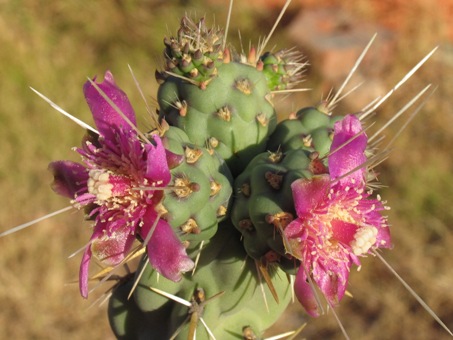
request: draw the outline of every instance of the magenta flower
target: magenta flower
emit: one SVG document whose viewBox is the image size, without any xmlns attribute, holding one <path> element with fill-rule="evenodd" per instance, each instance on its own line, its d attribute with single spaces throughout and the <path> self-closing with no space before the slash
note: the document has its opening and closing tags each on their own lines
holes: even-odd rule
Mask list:
<svg viewBox="0 0 453 340">
<path fill-rule="evenodd" d="M 177 281 L 181 279 L 181 273 L 191 270 L 194 264 L 187 254 L 185 249 L 169 224 L 161 218 L 156 208 L 164 196 L 162 190 L 149 190 L 153 186 L 162 188 L 170 182 L 171 178 L 166 157 L 166 152 L 159 137 L 154 135 L 149 143 L 140 140 L 134 127 L 136 123 L 135 114 L 125 93 L 117 87 L 111 73 L 107 72 L 102 83 L 96 84 L 115 104 L 129 121 L 120 115 L 102 96 L 91 82 L 84 84 L 84 94 L 99 132 L 99 136 L 90 136 L 83 141 L 82 148 L 77 149 L 83 160 L 84 165 L 68 161 L 58 161 L 51 163 L 49 167 L 54 175 L 53 190 L 59 194 L 72 199 L 77 208 L 85 208 L 90 219 L 94 219 L 94 230 L 89 244 L 86 248 L 81 263 L 79 278 L 80 292 L 85 299 L 88 295 L 88 275 L 89 264 L 93 255 L 105 265 L 113 266 L 120 263 L 128 254 L 138 234 L 144 241 L 151 231 L 152 235 L 147 245 L 147 253 L 151 264 L 157 271 L 170 280 Z"/>
<path fill-rule="evenodd" d="M 331 153 L 328 159 L 329 174 L 316 175 L 309 179 L 299 179 L 291 184 L 296 211 L 298 218 L 292 221 L 283 232 L 287 242 L 287 251 L 302 262 L 296 277 L 295 290 L 298 299 L 310 315 L 319 316 L 320 312 L 309 278 L 318 286 L 330 305 L 336 306 L 345 294 L 351 264 L 360 265 L 359 257 L 367 254 L 374 248 L 387 248 L 391 246 L 389 229 L 386 219 L 379 213 L 386 208 L 379 199 L 371 198 L 371 193 L 366 187 L 365 151 L 367 144 L 367 137 L 363 131 L 360 121 L 354 115 L 349 115 L 335 124 Z"/>
</svg>

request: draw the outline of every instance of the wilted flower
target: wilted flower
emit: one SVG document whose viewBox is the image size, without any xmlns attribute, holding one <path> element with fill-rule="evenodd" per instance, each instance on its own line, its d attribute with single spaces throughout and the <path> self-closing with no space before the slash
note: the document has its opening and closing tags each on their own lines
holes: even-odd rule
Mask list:
<svg viewBox="0 0 453 340">
<path fill-rule="evenodd" d="M 51 163 L 49 167 L 54 175 L 53 189 L 59 194 L 71 198 L 76 207 L 85 208 L 90 219 L 94 219 L 94 230 L 89 244 L 86 248 L 81 263 L 79 280 L 81 295 L 86 298 L 88 294 L 88 266 L 93 255 L 106 265 L 114 266 L 124 260 L 137 236 L 144 240 L 152 234 L 147 246 L 147 252 L 151 265 L 164 276 L 176 282 L 181 278 L 181 273 L 193 269 L 193 263 L 186 253 L 185 249 L 169 224 L 159 216 L 157 208 L 163 197 L 162 188 L 170 182 L 171 177 L 166 158 L 166 152 L 159 137 L 154 135 L 148 143 L 140 140 L 135 129 L 136 122 L 135 114 L 125 93 L 117 87 L 111 73 L 107 72 L 102 83 L 96 85 L 118 107 L 114 109 L 89 80 L 84 87 L 84 94 L 93 116 L 99 135 L 90 134 L 82 143 L 82 148 L 77 149 L 83 160 L 84 165 L 68 161 L 58 161 Z M 117 109 L 123 112 L 123 116 L 118 113 Z M 149 187 L 159 187 L 153 190 Z"/>
<path fill-rule="evenodd" d="M 287 242 L 287 251 L 302 262 L 296 277 L 295 291 L 299 300 L 310 315 L 317 317 L 320 313 L 310 280 L 315 283 L 331 305 L 335 306 L 344 296 L 352 264 L 360 265 L 359 256 L 366 255 L 374 248 L 387 248 L 391 246 L 389 228 L 386 220 L 380 213 L 385 208 L 379 197 L 375 199 L 370 197 L 372 191 L 367 191 L 366 184 L 365 151 L 367 144 L 367 138 L 357 117 L 349 115 L 334 125 L 334 136 L 328 161 L 329 174 L 316 175 L 309 179 L 298 179 L 291 185 L 298 218 L 291 222 L 283 232 Z"/>
</svg>

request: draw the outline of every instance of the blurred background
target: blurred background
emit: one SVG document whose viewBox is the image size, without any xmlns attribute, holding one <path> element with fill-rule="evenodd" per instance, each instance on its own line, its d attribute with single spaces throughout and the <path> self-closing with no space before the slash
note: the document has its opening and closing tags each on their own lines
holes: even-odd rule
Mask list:
<svg viewBox="0 0 453 340">
<path fill-rule="evenodd" d="M 427 63 L 376 112 L 376 127 L 381 126 L 427 84 L 432 83 L 437 89 L 413 122 L 398 139 L 389 159 L 379 166 L 380 180 L 386 187 L 380 193 L 392 208 L 389 214 L 395 248 L 382 254 L 449 326 L 453 329 L 453 208 L 453 109 L 450 103 L 453 93 L 453 3 L 448 0 L 415 0 L 410 2 L 383 0 L 345 2 L 337 0 L 294 0 L 267 47 L 277 49 L 295 46 L 304 53 L 310 63 L 303 85 L 312 91 L 277 98 L 277 108 L 282 117 L 300 108 L 313 105 L 341 84 L 360 52 L 376 31 L 378 36 L 362 66 L 351 81 L 352 85 L 364 82 L 361 88 L 342 101 L 335 111 L 339 114 L 358 111 L 377 96 L 386 93 L 421 59 L 436 45 L 440 48 Z M 52 179 L 47 167 L 51 160 L 79 158 L 69 149 L 80 144 L 82 129 L 52 109 L 28 88 L 34 87 L 70 113 L 90 124 L 92 120 L 82 93 L 82 86 L 87 78 L 111 70 L 121 88 L 127 92 L 139 117 L 139 125 L 146 130 L 150 120 L 128 69 L 130 64 L 149 101 L 155 103 L 157 85 L 154 79 L 154 70 L 162 59 L 163 37 L 174 34 L 184 12 L 196 17 L 205 15 L 209 23 L 224 26 L 228 5 L 226 0 L 59 1 L 1 0 L 0 5 L 0 135 L 5 140 L 0 149 L 0 191 L 3 203 L 0 209 L 0 232 L 67 206 L 68 201 L 53 194 L 49 185 Z M 26 339 L 113 339 L 108 323 L 105 306 L 91 306 L 98 295 L 94 294 L 85 302 L 79 295 L 77 281 L 80 255 L 68 260 L 69 255 L 86 244 L 90 235 L 89 223 L 85 222 L 81 213 L 68 212 L 40 223 L 28 229 L 0 239 L 0 328 L 5 338 Z M 345 297 L 337 311 L 351 339 L 442 339 L 448 336 L 376 258 L 365 258 L 360 273 L 353 269 L 349 289 L 355 298 Z M 240 49 L 239 30 L 246 49 L 270 31 L 284 0 L 235 1 L 228 41 Z M 272 334 L 293 329 L 308 320 L 308 325 L 300 337 L 311 339 L 343 339 L 332 314 L 309 321 L 296 302 L 268 334 Z M 404 118 L 385 131 L 389 141 L 403 124 Z"/>
</svg>

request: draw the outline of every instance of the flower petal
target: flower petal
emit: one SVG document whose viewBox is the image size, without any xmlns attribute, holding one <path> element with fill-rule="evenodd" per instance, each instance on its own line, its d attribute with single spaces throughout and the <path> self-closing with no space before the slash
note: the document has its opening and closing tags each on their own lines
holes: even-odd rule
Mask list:
<svg viewBox="0 0 453 340">
<path fill-rule="evenodd" d="M 89 272 L 89 266 L 91 259 L 92 254 L 91 251 L 91 247 L 88 245 L 85 250 L 83 254 L 79 272 L 79 288 L 81 296 L 86 299 L 88 296 L 88 283 L 89 275 L 88 270 Z"/>
<path fill-rule="evenodd" d="M 189 271 L 193 269 L 194 265 L 193 261 L 188 257 L 185 249 L 169 224 L 165 220 L 159 219 L 151 237 L 147 245 L 147 251 L 150 263 L 157 271 L 165 277 L 175 282 L 180 281 L 182 277 L 181 273 Z M 140 233 L 143 239 L 145 239 L 150 231 L 158 215 L 153 211 L 149 211 L 145 217 L 145 221 L 148 221 L 143 226 Z"/>
<path fill-rule="evenodd" d="M 324 258 L 323 261 L 318 260 L 317 265 L 313 267 L 312 275 L 314 280 L 323 294 L 332 306 L 336 306 L 341 300 L 345 294 L 349 276 L 349 269 L 352 264 L 352 260 L 344 258 L 344 261 L 339 260 L 338 257 L 346 256 L 346 254 L 340 251 L 336 254 L 332 254 L 332 259 Z M 337 260 L 333 258 L 337 257 Z"/>
<path fill-rule="evenodd" d="M 304 220 L 298 218 L 292 221 L 284 230 L 284 235 L 285 240 L 284 244 L 286 252 L 290 254 L 299 260 L 303 260 L 303 248 L 304 242 L 307 237 L 307 230 L 304 226 Z"/>
<path fill-rule="evenodd" d="M 334 135 L 331 147 L 331 152 L 334 152 L 328 158 L 328 162 L 330 175 L 333 180 L 346 174 L 354 169 L 358 168 L 366 162 L 366 157 L 364 153 L 367 145 L 367 137 L 365 133 L 361 133 L 363 129 L 359 119 L 353 115 L 347 115 L 341 120 L 335 123 L 334 128 Z M 341 183 L 345 184 L 355 181 L 358 185 L 364 181 L 364 174 L 365 168 L 360 168 L 339 181 Z"/>
<path fill-rule="evenodd" d="M 107 139 L 112 139 L 119 128 L 124 128 L 127 130 L 132 130 L 132 127 L 127 122 L 103 97 L 90 81 L 85 83 L 83 88 L 85 97 L 94 119 L 96 126 L 101 134 Z M 106 71 L 103 83 L 97 83 L 98 87 L 111 99 L 126 117 L 130 120 L 133 125 L 136 125 L 135 113 L 126 94 L 119 88 L 118 88 L 110 71 Z M 96 78 L 93 79 L 95 82 Z"/>
<path fill-rule="evenodd" d="M 307 277 L 304 270 L 303 266 L 301 265 L 297 273 L 294 284 L 294 291 L 296 296 L 298 300 L 302 305 L 305 309 L 308 314 L 313 317 L 317 317 L 321 315 L 321 312 L 317 301 L 315 297 L 314 288 L 307 281 Z"/>
<path fill-rule="evenodd" d="M 126 257 L 130 250 L 134 241 L 135 241 L 135 237 L 129 228 L 125 227 L 118 229 L 110 235 L 105 234 L 100 237 L 93 240 L 91 244 L 91 249 L 92 255 L 96 257 L 99 261 L 106 265 L 110 266 L 114 266 L 120 263 Z"/>
<path fill-rule="evenodd" d="M 373 226 L 377 228 L 378 232 L 376 236 L 376 241 L 373 247 L 380 248 L 391 248 L 392 246 L 390 231 L 386 218 L 382 216 L 381 212 L 385 210 L 384 204 L 380 200 L 374 199 L 367 199 L 361 201 L 357 208 L 366 211 L 365 220 L 366 218 L 366 224 Z"/>
<path fill-rule="evenodd" d="M 375 247 L 380 248 L 392 248 L 392 244 L 391 240 L 390 229 L 387 225 L 382 225 L 378 230 L 378 235 L 377 233 Z"/>
<path fill-rule="evenodd" d="M 104 233 L 105 229 L 105 225 L 101 224 L 97 224 L 94 229 L 89 244 L 87 245 L 83 254 L 79 272 L 79 287 L 81 295 L 84 299 L 88 297 L 88 291 L 89 269 L 89 265 L 91 261 L 92 254 L 91 247 L 91 242 L 96 239 L 101 237 Z"/>
<path fill-rule="evenodd" d="M 349 223 L 339 219 L 332 219 L 331 223 L 332 227 L 332 230 L 333 238 L 338 241 L 342 242 L 344 244 L 348 245 L 354 238 L 354 236 L 356 232 L 359 227 L 357 224 Z"/>
<path fill-rule="evenodd" d="M 314 176 L 310 179 L 299 179 L 293 182 L 291 186 L 295 207 L 298 217 L 303 217 L 311 213 L 314 209 L 327 200 L 327 196 L 330 185 L 330 177 L 327 175 L 321 175 L 317 176 Z"/>
<path fill-rule="evenodd" d="M 86 192 L 86 182 L 88 179 L 88 173 L 85 167 L 78 163 L 70 161 L 57 161 L 50 163 L 48 169 L 53 173 L 54 179 L 52 184 L 52 188 L 57 194 L 73 199 L 75 198 L 76 194 L 81 194 L 84 188 Z"/>
<path fill-rule="evenodd" d="M 146 150 L 147 154 L 147 165 L 145 177 L 149 179 L 153 182 L 158 181 L 163 182 L 159 185 L 165 186 L 171 181 L 171 176 L 167 161 L 167 154 L 165 149 L 159 136 L 153 135 L 152 137 L 155 143 L 155 145 L 149 143 L 145 145 Z"/>
</svg>

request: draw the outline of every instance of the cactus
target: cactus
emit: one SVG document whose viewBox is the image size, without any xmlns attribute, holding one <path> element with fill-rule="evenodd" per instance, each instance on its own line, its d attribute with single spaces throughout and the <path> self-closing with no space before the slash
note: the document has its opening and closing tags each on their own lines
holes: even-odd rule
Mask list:
<svg viewBox="0 0 453 340">
<path fill-rule="evenodd" d="M 165 120 L 171 125 L 180 127 L 188 134 L 190 141 L 196 145 L 217 151 L 226 162 L 234 176 L 245 168 L 249 160 L 259 153 L 264 151 L 269 134 L 275 129 L 276 116 L 272 101 L 271 90 L 288 87 L 299 80 L 301 69 L 304 64 L 299 64 L 294 52 L 272 54 L 267 53 L 257 60 L 255 48 L 251 48 L 247 58 L 236 54 L 229 49 L 221 50 L 224 38 L 220 30 L 207 29 L 203 18 L 197 25 L 184 16 L 176 38 L 165 39 L 166 47 L 164 53 L 166 63 L 163 71 L 157 73 L 157 78 L 160 83 L 158 98 L 161 120 Z"/>
<path fill-rule="evenodd" d="M 196 24 L 184 17 L 177 38 L 165 39 L 165 70 L 156 74 L 160 84 L 158 95 L 160 124 L 157 129 L 145 135 L 136 130 L 134 112 L 125 94 L 117 88 L 109 72 L 101 85 L 90 81 L 86 86 L 86 96 L 100 132 L 88 137 L 79 153 L 85 158 L 86 167 L 62 162 L 53 163 L 56 192 L 74 198 L 96 221 L 96 227 L 81 264 L 81 293 L 87 297 L 88 264 L 92 254 L 113 267 L 125 261 L 133 239 L 138 238 L 147 249 L 134 276 L 129 275 L 114 287 L 109 307 L 111 327 L 119 338 L 169 338 L 192 339 L 196 332 L 198 339 L 235 337 L 244 338 L 260 334 L 276 320 L 289 303 L 292 288 L 289 276 L 296 275 L 295 294 L 310 315 L 319 316 L 319 303 L 313 299 L 313 280 L 332 307 L 343 297 L 351 264 L 359 264 L 358 257 L 376 248 L 391 246 L 386 221 L 378 212 L 383 209 L 382 203 L 359 194 L 363 190 L 365 169 L 356 176 L 345 172 L 351 164 L 365 164 L 366 137 L 361 136 L 361 123 L 352 116 L 333 118 L 327 112 L 328 105 L 302 108 L 295 116 L 276 125 L 275 111 L 270 100 L 272 91 L 290 87 L 299 80 L 301 67 L 291 52 L 266 53 L 256 60 L 255 49 L 251 49 L 247 60 L 220 48 L 223 38 L 221 30 L 207 29 L 203 20 Z M 341 210 L 341 217 L 348 214 L 346 205 L 350 200 L 357 203 L 357 212 L 348 217 L 348 228 L 356 223 L 354 235 L 339 235 L 349 242 L 336 249 L 334 262 L 322 243 L 315 249 L 316 233 L 310 229 L 313 221 L 326 229 L 324 237 L 330 240 L 337 236 L 333 228 L 336 213 Z M 345 186 L 341 177 L 327 196 L 325 191 L 330 178 L 346 175 L 352 182 Z M 124 203 L 130 201 L 130 212 L 123 216 Z M 333 212 L 322 210 L 323 205 L 334 206 Z M 343 194 L 351 189 L 359 196 Z M 355 161 L 342 163 L 353 154 Z M 130 229 L 121 229 L 125 219 Z M 318 269 L 329 267 L 328 274 Z"/>
<path fill-rule="evenodd" d="M 220 67 L 217 76 L 211 80 L 206 89 L 201 89 L 195 85 L 177 77 L 168 77 L 164 83 L 159 87 L 158 97 L 161 115 L 161 119 L 165 119 L 169 124 L 180 127 L 188 134 L 190 141 L 196 145 L 206 147 L 217 152 L 224 158 L 233 174 L 239 173 L 254 155 L 265 150 L 268 135 L 274 130 L 276 123 L 275 111 L 269 100 L 269 92 L 264 75 L 249 65 L 231 62 Z"/>
<path fill-rule="evenodd" d="M 191 339 L 188 335 L 191 331 L 191 327 L 196 327 L 197 339 L 209 339 L 209 333 L 200 321 L 200 317 L 217 339 L 241 339 L 243 328 L 249 327 L 259 334 L 270 326 L 286 307 L 290 300 L 291 292 L 287 277 L 276 267 L 268 268 L 279 298 L 278 303 L 270 298 L 265 300 L 269 292 L 262 292 L 259 288 L 259 276 L 255 263 L 251 258 L 247 258 L 239 240 L 239 236 L 233 227 L 224 222 L 215 237 L 203 248 L 197 268 L 192 276 L 187 275 L 182 283 L 176 283 L 166 279 L 157 277 L 157 273 L 148 264 L 146 260 L 142 261 L 137 273 L 145 266 L 143 274 L 139 278 L 138 285 L 133 298 L 128 301 L 124 298 L 131 285 L 121 286 L 116 289 L 109 311 L 112 326 L 118 338 L 124 334 L 137 334 L 141 328 L 136 326 L 135 318 L 151 323 L 136 338 L 159 339 L 166 339 L 174 335 L 179 339 Z M 151 288 L 166 292 L 191 302 L 191 307 L 171 300 L 150 289 Z M 153 320 L 153 315 L 160 319 L 163 313 L 169 317 L 166 322 L 160 323 Z M 128 332 L 124 325 L 131 328 Z"/>
<path fill-rule="evenodd" d="M 302 66 L 291 52 L 265 53 L 257 59 L 253 47 L 246 60 L 223 48 L 224 38 L 220 30 L 208 29 L 203 19 L 197 24 L 184 16 L 176 38 L 165 39 L 164 70 L 155 74 L 161 83 L 158 92 L 159 127 L 145 135 L 138 131 L 134 112 L 125 94 L 116 85 L 111 74 L 107 73 L 102 83 L 88 82 L 85 86 L 85 95 L 99 130 L 87 136 L 80 151 L 85 165 L 68 162 L 54 162 L 51 166 L 55 177 L 54 190 L 74 200 L 96 222 L 93 235 L 83 257 L 80 272 L 80 291 L 85 298 L 88 293 L 88 266 L 92 256 L 113 267 L 127 261 L 134 240 L 138 239 L 147 250 L 134 275 L 128 275 L 114 287 L 109 305 L 110 326 L 118 338 L 177 339 L 240 338 L 255 337 L 275 322 L 289 303 L 292 290 L 309 315 L 319 317 L 322 309 L 314 291 L 317 287 L 331 306 L 336 306 L 345 294 L 351 265 L 360 265 L 359 257 L 378 249 L 391 246 L 387 220 L 379 214 L 385 208 L 382 202 L 366 193 L 367 175 L 365 150 L 368 140 L 357 117 L 351 115 L 333 119 L 325 103 L 299 110 L 294 117 L 277 124 L 271 91 L 289 88 L 299 81 Z M 230 199 L 234 191 L 234 200 L 230 213 Z M 292 288 L 290 275 L 297 277 Z"/>
<path fill-rule="evenodd" d="M 203 88 L 218 74 L 218 67 L 222 64 L 224 59 L 222 47 L 224 35 L 222 31 L 214 28 L 210 29 L 206 26 L 205 20 L 203 17 L 196 25 L 188 16 L 184 16 L 181 21 L 181 24 L 176 37 L 166 38 L 164 40 L 165 49 L 164 56 L 165 60 L 164 71 L 156 71 L 156 79 L 159 81 L 165 81 L 170 74 L 183 77 Z"/>
<path fill-rule="evenodd" d="M 302 75 L 304 68 L 306 65 L 301 54 L 297 51 L 292 49 L 284 49 L 274 53 L 270 52 L 266 52 L 259 57 L 258 67 L 262 69 L 268 80 L 268 87 L 272 90 L 285 90 L 293 87 L 302 81 Z"/>
<path fill-rule="evenodd" d="M 388 209 L 378 196 L 373 198 L 369 140 L 361 121 L 367 114 L 332 117 L 330 110 L 337 100 L 303 108 L 278 124 L 272 100 L 274 93 L 290 88 L 299 83 L 305 62 L 293 49 L 262 53 L 268 39 L 256 50 L 252 46 L 247 56 L 236 54 L 226 43 L 222 29 L 208 28 L 203 18 L 197 23 L 185 16 L 175 37 L 164 38 L 164 66 L 156 75 L 159 85 L 156 128 L 145 135 L 137 127 L 135 113 L 126 95 L 116 84 L 111 73 L 107 72 L 101 84 L 91 79 L 84 85 L 84 93 L 97 129 L 91 128 L 77 152 L 82 156 L 82 163 L 67 161 L 52 162 L 49 167 L 54 176 L 53 190 L 71 200 L 74 207 L 84 210 L 87 219 L 93 221 L 93 233 L 83 254 L 79 277 L 81 296 L 88 296 L 89 265 L 93 257 L 108 267 L 90 279 L 108 280 L 103 274 L 112 271 L 146 250 L 135 271 L 122 278 L 113 286 L 108 311 L 111 327 L 116 336 L 123 339 L 191 339 L 230 338 L 254 340 L 276 321 L 286 308 L 293 292 L 308 314 L 316 318 L 324 312 L 315 291 L 320 291 L 330 307 L 336 307 L 345 294 L 352 265 L 360 266 L 360 258 L 391 246 L 389 225 L 382 211 Z M 136 241 L 142 242 L 138 248 L 132 248 Z"/>
<path fill-rule="evenodd" d="M 298 110 L 296 114 L 278 124 L 267 145 L 268 152 L 262 153 L 256 156 L 242 173 L 235 178 L 234 188 L 236 197 L 233 205 L 231 218 L 236 228 L 242 233 L 245 248 L 250 256 L 256 259 L 277 262 L 288 271 L 294 273 L 295 265 L 295 260 L 287 254 L 281 234 L 286 226 L 291 222 L 296 215 L 293 198 L 291 194 L 291 184 L 296 180 L 302 178 L 310 180 L 313 176 L 328 172 L 326 160 L 319 159 L 319 155 L 327 155 L 332 144 L 334 123 L 343 117 L 333 117 L 327 112 L 325 102 L 315 107 L 308 107 Z"/>
<path fill-rule="evenodd" d="M 161 326 L 166 324 L 170 310 L 169 304 L 153 312 L 147 313 L 143 313 L 137 306 L 134 299 L 127 298 L 133 286 L 133 279 L 132 278 L 119 284 L 113 289 L 112 294 L 109 300 L 108 313 L 111 328 L 118 339 L 152 339 L 151 335 L 158 339 L 165 339 L 167 334 L 166 329 Z"/>
<path fill-rule="evenodd" d="M 313 167 L 319 160 L 310 158 L 310 154 L 306 150 L 298 149 L 284 153 L 280 152 L 272 153 L 267 152 L 257 155 L 250 163 L 243 173 L 238 176 L 234 182 L 235 198 L 231 214 L 232 223 L 242 233 L 244 246 L 249 256 L 258 260 L 279 264 L 288 271 L 293 273 L 296 266 L 295 260 L 290 256 L 286 256 L 286 252 L 281 234 L 286 225 L 292 221 L 296 215 L 290 187 L 293 182 L 300 178 L 310 179 L 316 171 Z"/>
<path fill-rule="evenodd" d="M 229 170 L 224 161 L 214 152 L 210 152 L 206 149 L 191 144 L 185 132 L 176 127 L 169 127 L 162 136 L 162 141 L 167 151 L 169 162 L 171 177 L 170 187 L 174 189 L 165 193 L 159 207 L 162 211 L 162 217 L 180 234 L 180 238 L 185 241 L 200 241 L 209 239 L 217 232 L 217 224 L 227 216 L 232 190 L 232 178 Z"/>
<path fill-rule="evenodd" d="M 306 107 L 299 110 L 287 119 L 280 122 L 271 136 L 267 145 L 267 149 L 274 152 L 278 151 L 285 152 L 289 150 L 302 149 L 312 152 L 317 151 L 321 156 L 326 155 L 329 151 L 333 136 L 333 129 L 334 123 L 342 118 L 342 116 L 332 116 L 328 110 L 326 102 L 322 102 L 318 105 L 313 107 Z"/>
</svg>

